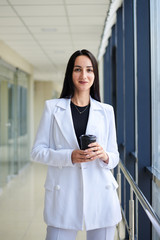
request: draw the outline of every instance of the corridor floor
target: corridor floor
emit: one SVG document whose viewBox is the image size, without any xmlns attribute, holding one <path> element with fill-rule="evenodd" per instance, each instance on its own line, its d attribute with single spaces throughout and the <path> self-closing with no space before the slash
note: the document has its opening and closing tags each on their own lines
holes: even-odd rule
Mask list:
<svg viewBox="0 0 160 240">
<path fill-rule="evenodd" d="M 0 240 L 45 240 L 46 226 L 43 220 L 43 213 L 44 191 L 44 183 L 47 169 L 45 165 L 33 163 L 30 164 L 17 176 L 5 187 L 0 195 Z M 85 233 L 80 231 L 78 235 L 76 240 L 86 240 Z"/>
<path fill-rule="evenodd" d="M 47 169 L 46 166 L 34 163 L 29 165 L 17 176 L 5 187 L 0 195 L 0 240 L 45 240 L 46 226 L 43 220 L 43 213 L 44 191 L 44 183 Z M 76 240 L 85 240 L 85 232 L 79 232 Z"/>
</svg>

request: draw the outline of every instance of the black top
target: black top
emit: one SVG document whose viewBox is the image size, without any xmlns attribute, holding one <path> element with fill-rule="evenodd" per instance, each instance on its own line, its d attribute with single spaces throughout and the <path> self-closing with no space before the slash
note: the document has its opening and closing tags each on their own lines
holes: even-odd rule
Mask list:
<svg viewBox="0 0 160 240">
<path fill-rule="evenodd" d="M 71 102 L 71 108 L 73 123 L 75 131 L 79 145 L 80 147 L 80 141 L 79 137 L 83 134 L 85 134 L 88 120 L 89 114 L 90 104 L 86 106 L 82 107 L 80 107 L 72 103 L 72 100 Z"/>
</svg>

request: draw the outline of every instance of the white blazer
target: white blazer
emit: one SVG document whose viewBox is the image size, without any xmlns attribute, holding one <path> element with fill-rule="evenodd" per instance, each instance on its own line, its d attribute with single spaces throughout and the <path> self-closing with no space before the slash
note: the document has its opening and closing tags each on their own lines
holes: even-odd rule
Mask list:
<svg viewBox="0 0 160 240">
<path fill-rule="evenodd" d="M 116 225 L 121 219 L 121 211 L 116 189 L 117 189 L 118 185 L 110 170 L 116 167 L 119 161 L 119 154 L 117 149 L 115 123 L 113 109 L 110 105 L 104 104 L 90 98 L 90 110 L 86 133 L 96 135 L 98 143 L 102 146 L 109 156 L 109 164 L 104 163 L 101 159 L 97 159 L 91 162 L 73 164 L 71 160 L 72 151 L 79 148 L 78 142 L 75 134 L 70 107 L 70 99 L 56 99 L 47 101 L 44 110 L 31 154 L 34 161 L 48 165 L 48 170 L 45 185 L 45 196 L 44 219 L 47 225 L 67 229 L 82 230 L 84 221 L 86 230 L 88 230 Z"/>
</svg>

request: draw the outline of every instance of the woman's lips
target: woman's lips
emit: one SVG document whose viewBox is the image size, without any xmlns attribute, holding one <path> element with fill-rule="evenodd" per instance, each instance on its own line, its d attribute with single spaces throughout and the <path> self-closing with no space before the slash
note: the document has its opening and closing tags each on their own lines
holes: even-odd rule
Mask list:
<svg viewBox="0 0 160 240">
<path fill-rule="evenodd" d="M 80 84 L 86 84 L 88 82 L 84 81 L 79 81 Z"/>
</svg>

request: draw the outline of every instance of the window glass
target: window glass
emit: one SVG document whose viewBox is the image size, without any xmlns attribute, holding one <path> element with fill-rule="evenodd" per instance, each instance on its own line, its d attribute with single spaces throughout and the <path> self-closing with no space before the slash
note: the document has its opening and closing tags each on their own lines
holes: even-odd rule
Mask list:
<svg viewBox="0 0 160 240">
<path fill-rule="evenodd" d="M 29 161 L 29 151 L 28 128 L 28 82 L 29 76 L 25 73 L 20 70 L 14 68 L 1 60 L 0 61 L 0 191 L 5 186 L 7 182 L 17 174 Z"/>
<path fill-rule="evenodd" d="M 153 0 L 155 1 L 150 1 L 150 5 L 151 27 L 151 76 L 152 98 L 152 166 L 156 171 L 160 173 L 160 26 L 160 13 L 159 15 L 160 9 L 160 1 L 158 0 Z M 158 186 L 153 182 L 153 207 L 158 215 L 160 216 L 160 187 Z M 159 239 L 155 231 L 153 229 L 153 239 L 157 240 Z"/>
</svg>

